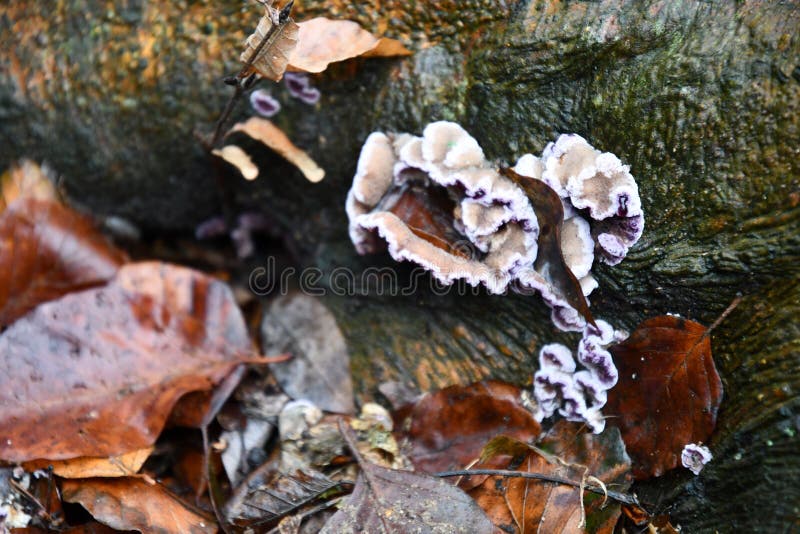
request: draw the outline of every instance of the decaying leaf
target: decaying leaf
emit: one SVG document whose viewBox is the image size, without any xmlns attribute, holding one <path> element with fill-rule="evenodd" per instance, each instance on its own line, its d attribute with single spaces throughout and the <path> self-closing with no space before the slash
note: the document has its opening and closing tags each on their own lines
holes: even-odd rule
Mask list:
<svg viewBox="0 0 800 534">
<path fill-rule="evenodd" d="M 11 166 L 0 178 L 0 212 L 18 198 L 34 198 L 39 200 L 54 201 L 59 199 L 52 181 L 47 175 L 47 171 L 29 160 L 23 159 L 17 164 Z"/>
<path fill-rule="evenodd" d="M 550 533 L 597 532 L 611 534 L 621 512 L 619 504 L 610 500 L 603 506 L 604 496 L 584 490 L 582 512 L 580 487 L 545 481 L 511 477 L 505 478 L 493 476 L 468 492 L 486 512 L 497 527 L 506 532 Z M 579 483 L 583 479 L 591 482 L 590 476 L 602 481 L 610 490 L 623 491 L 631 485 L 630 463 L 617 428 L 608 428 L 598 435 L 582 431 L 580 424 L 563 421 L 557 423 L 537 445 L 539 450 L 532 450 L 520 459 L 518 446 L 508 453 L 517 456 L 515 464 L 508 467 L 521 471 L 552 476 Z M 585 513 L 585 531 L 580 522 Z M 474 468 L 482 468 L 481 463 Z"/>
<path fill-rule="evenodd" d="M 307 153 L 294 145 L 285 133 L 268 120 L 257 117 L 252 117 L 246 121 L 235 124 L 227 135 L 237 132 L 241 132 L 262 143 L 298 168 L 310 182 L 315 183 L 321 181 L 325 175 L 325 171 L 316 164 Z"/>
<path fill-rule="evenodd" d="M 269 365 L 270 369 L 284 391 L 293 399 L 308 399 L 325 411 L 347 414 L 354 413 L 353 387 L 350 372 L 350 359 L 345 340 L 333 315 L 318 298 L 297 293 L 276 298 L 265 311 L 261 326 L 262 348 L 267 353 L 290 353 L 294 357 L 286 362 Z"/>
<path fill-rule="evenodd" d="M 0 215 L 0 326 L 8 325 L 40 303 L 57 298 L 69 292 L 102 284 L 112 278 L 126 258 L 124 253 L 114 248 L 102 234 L 97 231 L 91 221 L 67 207 L 52 201 L 23 196 L 12 202 Z"/>
<path fill-rule="evenodd" d="M 358 452 L 355 437 L 352 430 L 340 421 L 340 428 L 361 469 L 352 493 L 325 526 L 322 532 L 333 534 L 368 532 L 378 534 L 413 532 L 455 533 L 491 533 L 494 528 L 486 516 L 464 492 L 441 479 L 413 472 L 387 469 L 364 460 Z"/>
<path fill-rule="evenodd" d="M 427 241 L 433 245 L 459 257 L 470 258 L 470 254 L 465 250 L 459 249 L 459 244 L 464 242 L 464 236 L 455 230 L 453 223 L 453 202 L 444 188 L 424 188 L 407 181 L 395 194 L 390 194 L 385 197 L 384 201 L 377 209 L 392 213 L 402 220 L 415 235 Z"/>
<path fill-rule="evenodd" d="M 155 440 L 176 400 L 186 392 L 208 389 L 227 375 L 235 366 L 254 355 L 246 326 L 228 286 L 194 270 L 153 262 L 124 265 L 106 286 L 71 294 L 41 305 L 0 334 L 0 341 L 0 401 L 0 459 L 17 462 L 40 458 L 64 459 L 82 456 L 111 456 L 150 446 Z"/>
<path fill-rule="evenodd" d="M 610 348 L 619 372 L 619 383 L 610 392 L 605 412 L 620 429 L 633 463 L 634 475 L 639 479 L 660 475 L 679 464 L 682 448 L 689 443 L 707 442 L 715 427 L 717 414 L 723 395 L 722 383 L 715 367 L 711 352 L 710 338 L 706 335 L 707 329 L 699 323 L 673 316 L 659 316 L 644 321 L 627 340 Z"/>
<path fill-rule="evenodd" d="M 216 521 L 205 513 L 190 506 L 159 484 L 150 484 L 137 477 L 113 478 L 67 479 L 63 482 L 62 493 L 64 501 L 81 504 L 99 521 L 119 530 L 135 530 L 162 534 L 209 533 L 217 532 Z"/>
<path fill-rule="evenodd" d="M 463 468 L 478 458 L 485 445 L 497 435 L 507 435 L 523 441 L 532 441 L 539 435 L 541 428 L 530 411 L 523 406 L 520 400 L 521 390 L 515 386 L 495 381 L 485 381 L 466 386 L 452 386 L 423 396 L 408 412 L 406 423 L 398 426 L 404 429 L 400 436 L 407 441 L 408 447 L 406 453 L 417 469 L 431 473 Z"/>
<path fill-rule="evenodd" d="M 64 478 L 120 477 L 135 475 L 153 451 L 153 446 L 137 450 L 116 456 L 101 458 L 83 457 L 66 460 L 36 460 L 24 463 L 23 467 L 28 471 L 39 469 L 45 470 L 52 466 L 54 474 Z"/>
<path fill-rule="evenodd" d="M 539 222 L 540 232 L 538 242 L 538 252 L 534 267 L 560 295 L 590 323 L 596 326 L 580 284 L 565 261 L 561 248 L 561 232 L 564 216 L 563 205 L 557 193 L 542 181 L 517 174 L 511 168 L 501 168 L 500 172 L 519 186 L 526 194 L 531 202 Z"/>
<path fill-rule="evenodd" d="M 254 33 L 248 37 L 245 43 L 245 50 L 240 57 L 241 63 L 247 63 L 255 54 L 255 60 L 252 61 L 252 68 L 261 76 L 274 81 L 280 81 L 286 69 L 293 51 L 297 45 L 299 28 L 290 17 L 281 21 L 281 15 L 279 11 L 271 6 L 265 4 L 266 12 L 260 20 Z"/>
<path fill-rule="evenodd" d="M 320 17 L 299 23 L 299 43 L 290 56 L 290 69 L 316 73 L 324 71 L 330 63 L 341 61 L 359 56 L 370 57 L 406 56 L 412 53 L 397 40 L 385 38 L 378 38 L 362 28 L 356 22 L 345 20 L 334 20 Z"/>
<path fill-rule="evenodd" d="M 253 180 L 257 178 L 259 173 L 259 169 L 252 161 L 247 153 L 239 147 L 235 145 L 227 145 L 220 149 L 213 149 L 211 153 L 221 158 L 238 169 L 244 178 L 248 180 Z"/>
</svg>

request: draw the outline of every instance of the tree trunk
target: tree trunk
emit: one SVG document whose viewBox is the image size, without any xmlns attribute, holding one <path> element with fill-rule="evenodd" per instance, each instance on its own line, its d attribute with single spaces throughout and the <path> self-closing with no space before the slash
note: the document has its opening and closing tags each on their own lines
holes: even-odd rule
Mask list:
<svg viewBox="0 0 800 534">
<path fill-rule="evenodd" d="M 511 163 L 524 152 L 537 153 L 560 133 L 574 132 L 629 164 L 639 185 L 646 218 L 644 237 L 619 266 L 593 268 L 601 285 L 591 298 L 594 315 L 631 330 L 644 318 L 673 311 L 710 325 L 738 293 L 744 301 L 712 335 L 713 351 L 727 391 L 711 446 L 716 458 L 697 479 L 677 471 L 639 490 L 642 498 L 666 507 L 687 532 L 782 531 L 797 521 L 800 499 L 800 322 L 800 69 L 800 12 L 794 3 L 665 1 L 537 1 L 513 3 L 491 0 L 358 3 L 307 1 L 297 20 L 319 15 L 357 20 L 368 29 L 402 39 L 416 54 L 403 60 L 364 60 L 334 66 L 313 81 L 324 96 L 315 108 L 291 99 L 281 85 L 270 88 L 285 106 L 275 121 L 328 172 L 324 182 L 311 185 L 279 157 L 249 145 L 265 175 L 252 184 L 228 175 L 240 207 L 263 210 L 278 220 L 300 249 L 303 266 L 318 266 L 327 275 L 340 266 L 357 273 L 376 265 L 397 267 L 389 258 L 357 256 L 347 238 L 344 202 L 362 142 L 371 130 L 420 132 L 427 123 L 443 119 L 457 121 L 478 139 L 489 157 Z M 3 45 L 0 49 L 0 166 L 22 156 L 47 161 L 61 174 L 72 197 L 97 213 L 121 215 L 152 229 L 187 230 L 219 209 L 212 164 L 191 133 L 197 128 L 207 134 L 230 91 L 219 80 L 235 71 L 241 43 L 258 19 L 259 7 L 241 10 L 241 1 L 204 2 L 67 0 L 60 2 L 12 0 L 0 8 Z M 423 390 L 488 377 L 529 384 L 540 345 L 559 340 L 574 344 L 575 337 L 556 332 L 539 297 L 437 294 L 422 287 L 409 297 L 369 294 L 324 297 L 348 341 L 359 399 L 373 398 L 382 380 L 406 380 Z"/>
</svg>

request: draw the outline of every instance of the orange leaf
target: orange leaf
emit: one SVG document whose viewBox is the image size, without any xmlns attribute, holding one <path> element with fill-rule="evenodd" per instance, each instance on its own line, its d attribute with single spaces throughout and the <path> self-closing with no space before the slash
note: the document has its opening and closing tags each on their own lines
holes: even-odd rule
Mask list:
<svg viewBox="0 0 800 534">
<path fill-rule="evenodd" d="M 229 288 L 221 282 L 190 269 L 154 262 L 125 265 L 108 285 L 68 295 L 56 301 L 41 305 L 0 334 L 0 412 L 0 459 L 18 462 L 39 458 L 64 459 L 82 456 L 111 456 L 150 446 L 156 439 L 176 401 L 187 392 L 208 389 L 225 377 L 236 365 L 251 358 L 254 353 L 245 323 Z"/>
<path fill-rule="evenodd" d="M 619 372 L 619 382 L 609 393 L 609 400 L 605 412 L 620 429 L 633 463 L 636 478 L 641 479 L 660 475 L 678 465 L 682 449 L 686 444 L 707 441 L 715 427 L 717 412 L 723 395 L 722 384 L 711 355 L 710 337 L 706 336 L 706 328 L 698 323 L 673 316 L 660 316 L 644 321 L 627 340 L 610 348 Z"/>
<path fill-rule="evenodd" d="M 36 460 L 24 463 L 23 467 L 28 471 L 33 471 L 39 469 L 47 469 L 52 465 L 53 473 L 64 478 L 118 477 L 135 475 L 153 451 L 153 447 L 148 447 L 120 455 L 104 458 L 83 457 L 66 460 Z"/>
<path fill-rule="evenodd" d="M 217 533 L 216 521 L 200 511 L 194 509 L 160 485 L 151 485 L 140 478 L 128 477 L 112 479 L 97 478 L 65 480 L 62 487 L 62 494 L 65 501 L 81 504 L 99 521 L 119 530 L 137 530 L 141 532 L 156 532 L 164 534 L 203 533 Z"/>
<path fill-rule="evenodd" d="M 299 23 L 299 43 L 290 56 L 290 69 L 316 73 L 324 71 L 330 63 L 341 61 L 360 56 L 368 57 L 383 56 L 404 56 L 412 54 L 399 41 L 385 38 L 378 38 L 362 28 L 358 23 L 346 20 L 336 20 L 320 17 Z"/>
</svg>

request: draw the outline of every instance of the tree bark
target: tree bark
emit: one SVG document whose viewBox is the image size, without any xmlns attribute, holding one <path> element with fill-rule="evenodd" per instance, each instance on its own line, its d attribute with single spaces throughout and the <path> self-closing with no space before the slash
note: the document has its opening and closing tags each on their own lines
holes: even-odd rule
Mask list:
<svg viewBox="0 0 800 534">
<path fill-rule="evenodd" d="M 800 224 L 800 12 L 796 4 L 754 1 L 533 1 L 508 4 L 499 0 L 356 3 L 308 1 L 297 20 L 319 15 L 357 20 L 371 30 L 401 39 L 417 52 L 403 60 L 365 60 L 336 65 L 313 80 L 324 96 L 315 108 L 290 99 L 280 85 L 271 88 L 285 108 L 275 121 L 328 172 L 324 182 L 312 185 L 278 157 L 248 143 L 264 175 L 252 184 L 228 175 L 240 208 L 260 209 L 272 215 L 298 244 L 304 266 L 317 266 L 327 275 L 340 266 L 359 274 L 368 267 L 397 265 L 385 257 L 357 257 L 347 237 L 344 201 L 362 142 L 371 130 L 420 132 L 428 122 L 445 119 L 458 122 L 480 141 L 488 157 L 511 163 L 524 152 L 537 153 L 560 133 L 577 132 L 599 149 L 617 154 L 637 177 L 646 217 L 644 237 L 617 267 L 594 266 L 601 287 L 591 297 L 594 315 L 631 330 L 646 317 L 673 311 L 709 325 L 738 293 L 744 301 L 713 334 L 712 346 L 726 391 L 712 447 L 716 457 L 699 478 L 677 471 L 640 489 L 642 498 L 665 508 L 688 532 L 783 531 L 798 520 L 800 466 Z M 235 71 L 241 44 L 259 16 L 258 8 L 242 11 L 238 1 L 211 2 L 133 1 L 113 3 L 67 0 L 53 9 L 51 2 L 12 0 L 0 9 L 4 44 L 0 50 L 0 165 L 22 156 L 46 160 L 63 175 L 68 192 L 95 212 L 120 214 L 153 229 L 186 230 L 219 209 L 210 161 L 191 134 L 196 127 L 208 133 L 229 92 L 219 79 Z M 574 345 L 575 337 L 554 331 L 546 308 L 538 297 L 436 294 L 424 287 L 407 297 L 372 294 L 325 296 L 348 342 L 359 400 L 373 398 L 382 380 L 403 380 L 424 390 L 489 377 L 529 384 L 540 345 L 559 340 Z"/>
</svg>

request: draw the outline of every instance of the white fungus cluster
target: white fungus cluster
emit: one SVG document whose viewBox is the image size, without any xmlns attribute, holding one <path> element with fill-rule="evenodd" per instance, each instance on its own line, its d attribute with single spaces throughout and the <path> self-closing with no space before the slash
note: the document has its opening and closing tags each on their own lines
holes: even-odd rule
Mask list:
<svg viewBox="0 0 800 534">
<path fill-rule="evenodd" d="M 410 261 L 422 266 L 444 285 L 463 280 L 472 285 L 483 284 L 491 293 L 502 293 L 509 288 L 522 292 L 538 291 L 552 310 L 554 324 L 564 330 L 581 331 L 586 321 L 533 266 L 537 256 L 540 223 L 526 194 L 513 182 L 499 173 L 496 165 L 487 161 L 479 143 L 457 124 L 443 121 L 429 124 L 421 135 L 372 133 L 363 146 L 346 206 L 350 236 L 358 252 L 363 254 L 387 250 L 396 261 Z M 564 220 L 561 235 L 561 249 L 566 263 L 579 281 L 584 295 L 588 295 L 598 286 L 590 271 L 596 256 L 612 265 L 618 263 L 641 235 L 643 218 L 637 186 L 627 167 L 612 154 L 598 152 L 577 134 L 561 136 L 547 146 L 540 158 L 526 153 L 513 168 L 518 174 L 543 181 L 558 193 L 564 206 Z M 467 257 L 455 253 L 424 238 L 390 209 L 408 187 L 444 187 L 453 203 L 452 226 L 473 252 Z"/>
</svg>

